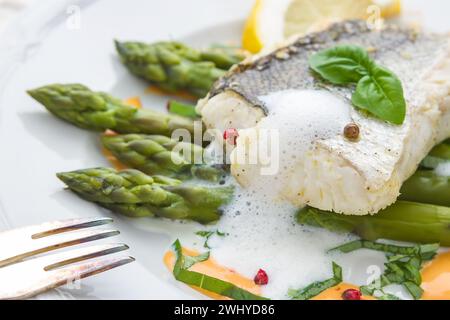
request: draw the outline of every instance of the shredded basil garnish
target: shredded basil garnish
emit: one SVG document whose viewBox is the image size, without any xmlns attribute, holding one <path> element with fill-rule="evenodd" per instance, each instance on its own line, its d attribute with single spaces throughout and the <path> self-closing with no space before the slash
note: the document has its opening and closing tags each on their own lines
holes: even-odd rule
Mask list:
<svg viewBox="0 0 450 320">
<path fill-rule="evenodd" d="M 208 260 L 210 256 L 210 252 L 205 252 L 207 253 L 204 253 L 194 257 L 188 256 L 184 256 L 184 263 L 183 267 L 184 269 L 188 269 L 194 265 L 194 264 Z"/>
<path fill-rule="evenodd" d="M 377 297 L 378 300 L 400 300 L 400 298 L 392 294 L 388 293 L 383 293 L 382 295 L 378 296 Z"/>
<path fill-rule="evenodd" d="M 343 278 L 342 275 L 342 268 L 334 262 L 332 263 L 333 273 L 333 277 L 324 281 L 315 282 L 302 289 L 296 290 L 293 289 L 289 290 L 288 294 L 292 299 L 299 300 L 308 300 L 318 295 L 322 292 L 341 283 Z"/>
<path fill-rule="evenodd" d="M 343 45 L 323 50 L 311 56 L 309 60 L 310 68 L 318 74 L 324 79 L 334 84 L 339 85 L 356 84 L 356 89 L 352 97 L 352 102 L 355 106 L 368 112 L 380 119 L 399 125 L 403 123 L 406 115 L 406 102 L 404 96 L 402 84 L 398 77 L 391 71 L 376 64 L 369 56 L 366 50 L 358 46 Z"/>
<path fill-rule="evenodd" d="M 419 255 L 422 260 L 431 260 L 436 254 L 436 252 L 439 248 L 439 244 L 431 244 L 411 246 L 400 246 L 381 243 L 365 240 L 356 240 L 337 247 L 328 251 L 339 251 L 344 253 L 348 253 L 360 249 L 367 249 L 384 252 L 395 255 L 406 256 L 410 256 Z"/>
<path fill-rule="evenodd" d="M 186 270 L 194 264 L 190 264 L 188 257 L 183 255 L 180 241 L 176 240 L 173 245 L 176 256 L 176 260 L 173 271 L 175 279 L 188 285 L 192 285 L 211 292 L 237 300 L 268 300 L 268 298 L 256 295 L 248 291 L 238 287 L 233 284 L 207 275 L 197 272 Z M 205 254 L 200 260 L 207 256 Z M 194 259 L 199 257 L 197 255 Z"/>
<path fill-rule="evenodd" d="M 411 247 L 392 245 L 363 240 L 357 240 L 340 246 L 331 250 L 332 251 L 336 250 L 345 253 L 351 252 L 363 248 L 382 252 L 386 253 L 385 271 L 379 278 L 370 284 L 365 286 L 361 286 L 360 289 L 363 294 L 377 297 L 378 299 L 387 300 L 400 299 L 392 294 L 385 293 L 383 289 L 387 286 L 393 284 L 398 284 L 403 286 L 411 295 L 415 299 L 420 299 L 423 293 L 421 286 L 422 280 L 420 271 L 424 262 L 433 259 L 439 248 L 439 244 L 432 244 L 409 246 Z"/>
<path fill-rule="evenodd" d="M 222 232 L 218 230 L 213 230 L 215 231 L 199 231 L 195 233 L 198 236 L 205 238 L 204 247 L 204 248 L 211 249 L 211 248 L 209 245 L 209 241 L 212 236 L 216 235 L 220 237 L 223 237 L 228 236 L 228 233 Z"/>
</svg>

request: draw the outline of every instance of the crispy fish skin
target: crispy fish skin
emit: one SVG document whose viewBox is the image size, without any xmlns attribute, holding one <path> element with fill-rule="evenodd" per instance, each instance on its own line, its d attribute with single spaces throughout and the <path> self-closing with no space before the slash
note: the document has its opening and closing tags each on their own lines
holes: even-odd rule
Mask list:
<svg viewBox="0 0 450 320">
<path fill-rule="evenodd" d="M 270 112 L 259 98 L 275 92 L 291 89 L 327 90 L 351 105 L 352 88 L 329 85 L 313 75 L 308 67 L 308 57 L 318 51 L 341 44 L 358 45 L 367 49 L 377 63 L 390 69 L 402 80 L 407 106 L 407 116 L 403 125 L 397 126 L 365 115 L 351 107 L 351 118 L 360 128 L 360 138 L 358 142 L 352 142 L 345 139 L 342 134 L 330 139 L 316 141 L 314 149 L 300 159 L 282 194 L 286 198 L 298 206 L 306 204 L 319 209 L 354 215 L 374 214 L 396 201 L 402 183 L 415 172 L 420 162 L 435 144 L 450 136 L 450 39 L 448 35 L 428 34 L 392 25 L 378 31 L 371 31 L 363 21 L 349 21 L 332 25 L 328 30 L 298 38 L 294 42 L 271 53 L 238 66 L 217 82 L 207 98 L 199 103 L 198 108 L 207 127 L 230 128 L 236 123 L 241 125 L 234 128 L 251 128 Z M 246 165 L 234 163 L 231 171 L 242 185 L 250 185 L 255 170 L 248 170 Z M 242 119 L 243 113 L 252 115 L 247 123 Z M 238 149 L 245 139 L 237 139 Z M 224 104 L 228 107 L 220 109 Z"/>
</svg>

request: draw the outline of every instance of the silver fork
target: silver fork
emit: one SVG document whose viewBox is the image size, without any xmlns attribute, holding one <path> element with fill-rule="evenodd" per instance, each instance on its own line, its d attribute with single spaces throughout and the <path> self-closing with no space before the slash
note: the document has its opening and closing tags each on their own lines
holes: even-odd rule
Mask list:
<svg viewBox="0 0 450 320">
<path fill-rule="evenodd" d="M 105 218 L 87 218 L 56 221 L 7 231 L 0 233 L 0 299 L 26 299 L 46 291 L 69 283 L 131 262 L 135 259 L 129 256 L 115 257 L 103 257 L 111 254 L 126 250 L 128 246 L 124 244 L 109 244 L 95 245 L 72 250 L 44 255 L 42 254 L 59 249 L 114 236 L 120 234 L 117 230 L 101 228 L 91 228 L 111 223 L 113 219 Z"/>
</svg>

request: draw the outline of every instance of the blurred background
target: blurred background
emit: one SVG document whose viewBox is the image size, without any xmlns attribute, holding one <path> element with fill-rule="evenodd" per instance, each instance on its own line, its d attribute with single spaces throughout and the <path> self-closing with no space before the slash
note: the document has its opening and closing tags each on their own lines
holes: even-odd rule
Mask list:
<svg viewBox="0 0 450 320">
<path fill-rule="evenodd" d="M 0 0 L 0 32 L 3 31 L 4 26 L 12 19 L 22 10 L 28 5 L 34 1 L 35 0 Z"/>
</svg>

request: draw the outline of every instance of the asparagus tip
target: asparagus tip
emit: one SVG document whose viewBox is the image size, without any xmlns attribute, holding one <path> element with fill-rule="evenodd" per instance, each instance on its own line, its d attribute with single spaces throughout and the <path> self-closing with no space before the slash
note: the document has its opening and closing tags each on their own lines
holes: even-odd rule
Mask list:
<svg viewBox="0 0 450 320">
<path fill-rule="evenodd" d="M 126 54 L 126 49 L 123 42 L 121 42 L 118 40 L 114 39 L 114 42 L 116 49 L 120 56 L 122 56 Z"/>
<path fill-rule="evenodd" d="M 39 90 L 40 89 L 29 89 L 31 90 L 27 90 L 26 93 L 33 98 L 33 99 L 38 100 Z"/>
<path fill-rule="evenodd" d="M 72 173 L 70 172 L 59 172 L 61 173 L 56 173 L 57 178 L 67 185 L 70 180 L 72 176 Z"/>
</svg>

